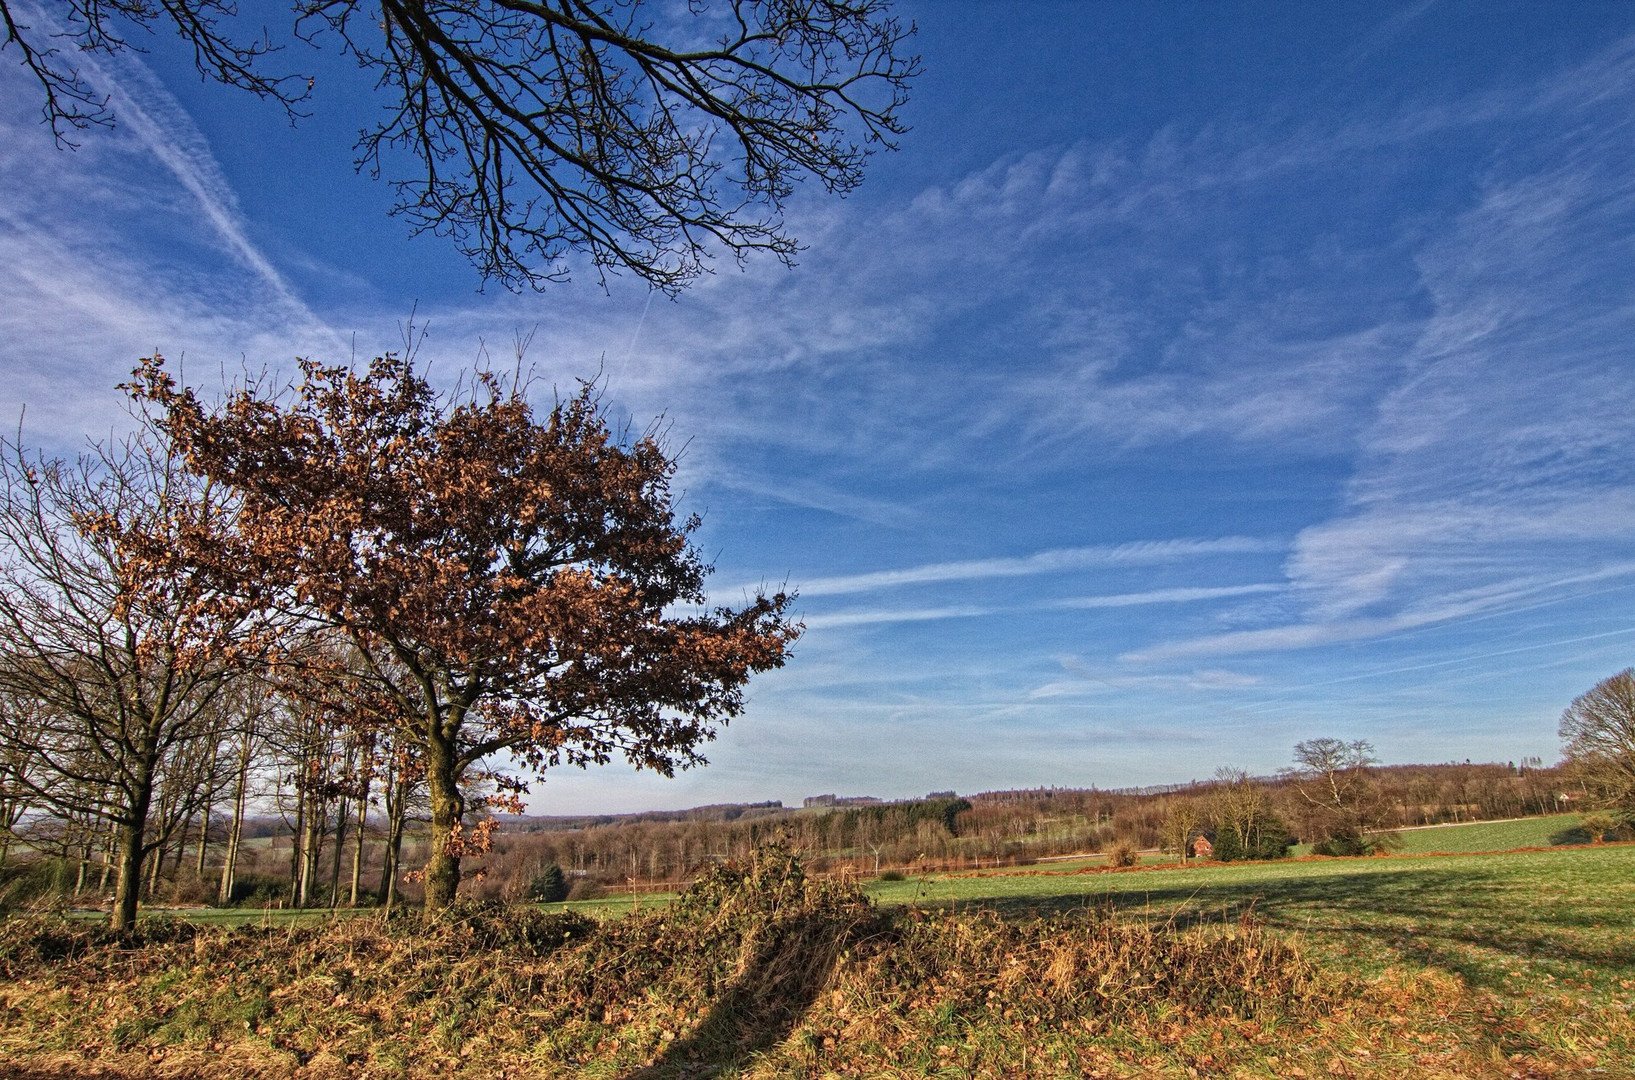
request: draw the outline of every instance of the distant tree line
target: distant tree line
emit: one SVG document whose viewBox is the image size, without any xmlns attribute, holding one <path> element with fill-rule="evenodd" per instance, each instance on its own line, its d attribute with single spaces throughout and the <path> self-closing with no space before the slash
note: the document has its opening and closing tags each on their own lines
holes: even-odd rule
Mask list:
<svg viewBox="0 0 1635 1080">
<path fill-rule="evenodd" d="M 788 809 L 777 803 L 729 804 L 679 811 L 550 818 L 507 818 L 463 891 L 477 896 L 518 900 L 557 894 L 579 897 L 670 886 L 776 838 L 801 849 L 814 871 L 860 873 L 1008 865 L 1124 847 L 1191 855 L 1197 837 L 1208 839 L 1212 858 L 1277 858 L 1297 839 L 1336 855 L 1388 848 L 1394 828 L 1545 814 L 1562 808 L 1574 778 L 1565 770 L 1537 762 L 1379 767 L 1352 743 L 1331 777 L 1318 760 L 1267 778 L 1223 768 L 1212 779 L 1151 790 L 1043 789 L 999 791 L 837 808 Z M 166 828 L 144 875 L 142 897 L 153 902 L 326 906 L 421 900 L 421 887 L 402 872 L 423 860 L 429 840 L 423 778 L 411 754 L 389 737 L 317 726 L 299 698 L 265 685 L 250 709 L 224 710 L 219 742 L 192 757 L 192 773 L 177 772 L 174 787 L 203 793 L 188 801 L 166 790 Z M 66 813 L 8 813 L 0 845 L 53 856 L 65 870 L 61 890 L 95 899 L 109 890 L 118 863 L 108 823 Z M 10 786 L 0 808 L 29 805 Z"/>
<path fill-rule="evenodd" d="M 741 858 L 766 839 L 779 838 L 797 847 L 816 871 L 870 874 L 890 870 L 981 868 L 1093 852 L 1110 852 L 1120 845 L 1179 854 L 1203 835 L 1217 858 L 1276 857 L 1295 841 L 1325 846 L 1333 854 L 1354 854 L 1389 846 L 1393 829 L 1422 825 L 1500 819 L 1557 811 L 1571 778 L 1561 769 L 1530 760 L 1521 764 L 1458 764 L 1380 767 L 1354 743 L 1341 743 L 1347 750 L 1333 777 L 1308 764 L 1265 778 L 1226 768 L 1209 780 L 1157 788 L 1110 790 L 1053 788 L 986 792 L 961 798 L 940 791 L 936 797 L 855 807 L 789 809 L 758 803 L 733 816 L 719 807 L 600 820 L 525 819 L 500 831 L 475 892 L 497 898 L 525 896 L 530 882 L 547 866 L 561 867 L 575 896 L 674 885 L 715 862 Z"/>
</svg>

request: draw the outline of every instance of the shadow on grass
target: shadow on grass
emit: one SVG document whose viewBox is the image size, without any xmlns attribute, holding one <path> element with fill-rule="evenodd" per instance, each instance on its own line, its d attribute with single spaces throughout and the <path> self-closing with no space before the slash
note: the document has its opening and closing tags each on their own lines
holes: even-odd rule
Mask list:
<svg viewBox="0 0 1635 1080">
<path fill-rule="evenodd" d="M 1012 918 L 1044 915 L 1098 906 L 1181 928 L 1234 922 L 1251 910 L 1273 928 L 1307 933 L 1351 953 L 1364 946 L 1386 962 L 1404 961 L 1456 972 L 1470 985 L 1510 991 L 1505 974 L 1517 962 L 1559 964 L 1566 974 L 1592 967 L 1605 974 L 1635 975 L 1635 940 L 1618 932 L 1619 909 L 1612 896 L 1545 901 L 1517 881 L 1427 867 L 1384 873 L 1373 870 L 1244 882 L 1211 882 L 1087 895 L 1080 889 L 1055 895 L 968 897 L 955 906 L 980 905 Z"/>
<path fill-rule="evenodd" d="M 744 970 L 718 995 L 704 1020 L 690 1035 L 672 1042 L 656 1062 L 627 1074 L 623 1080 L 705 1080 L 747 1066 L 752 1058 L 785 1040 L 798 1026 L 829 979 L 842 951 L 864 937 L 874 920 L 844 922 L 822 914 L 809 914 L 780 922 L 754 952 Z"/>
</svg>

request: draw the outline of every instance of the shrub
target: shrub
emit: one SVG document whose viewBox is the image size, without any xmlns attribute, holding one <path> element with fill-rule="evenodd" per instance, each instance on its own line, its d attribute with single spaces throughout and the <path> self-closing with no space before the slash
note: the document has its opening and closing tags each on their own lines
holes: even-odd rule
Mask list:
<svg viewBox="0 0 1635 1080">
<path fill-rule="evenodd" d="M 1635 823 L 1610 813 L 1591 812 L 1583 815 L 1578 824 L 1556 831 L 1549 836 L 1550 845 L 1578 845 L 1635 839 Z"/>
<path fill-rule="evenodd" d="M 1392 830 L 1383 830 L 1367 833 L 1364 838 L 1364 843 L 1369 853 L 1373 855 L 1380 855 L 1402 850 L 1404 846 L 1404 840 L 1399 832 Z"/>
<path fill-rule="evenodd" d="M 590 900 L 599 899 L 607 895 L 607 887 L 601 882 L 588 877 L 575 878 L 571 885 L 568 896 L 568 900 Z"/>
<path fill-rule="evenodd" d="M 895 870 L 886 870 L 878 875 L 877 880 L 887 882 L 900 882 L 906 879 L 902 872 Z"/>
<path fill-rule="evenodd" d="M 235 875 L 233 889 L 229 901 L 231 906 L 249 908 L 262 908 L 278 906 L 289 899 L 289 881 L 281 875 L 258 873 L 241 873 Z"/>
<path fill-rule="evenodd" d="M 0 868 L 0 914 L 21 910 L 42 910 L 60 906 L 73 888 L 74 869 L 68 861 L 54 858 L 39 858 L 14 863 Z"/>
<path fill-rule="evenodd" d="M 1591 843 L 1596 844 L 1603 843 L 1610 834 L 1616 834 L 1622 824 L 1618 818 L 1612 814 L 1603 812 L 1597 812 L 1582 815 L 1580 826 L 1588 836 Z"/>
<path fill-rule="evenodd" d="M 165 904 L 180 906 L 202 906 L 213 902 L 217 892 L 215 885 L 202 879 L 196 873 L 190 872 L 163 883 L 155 895 L 155 899 Z"/>
<path fill-rule="evenodd" d="M 1549 844 L 1556 846 L 1574 846 L 1592 843 L 1590 835 L 1580 824 L 1556 831 L 1549 836 Z"/>
<path fill-rule="evenodd" d="M 1113 846 L 1108 855 L 1109 864 L 1114 867 L 1125 868 L 1137 865 L 1138 859 L 1138 853 L 1134 845 L 1126 841 L 1121 841 Z"/>
<path fill-rule="evenodd" d="M 1247 845 L 1241 843 L 1235 831 L 1228 828 L 1218 828 L 1214 846 L 1214 858 L 1221 861 L 1280 859 L 1287 856 L 1294 841 L 1282 820 L 1271 815 L 1259 819 Z"/>
<path fill-rule="evenodd" d="M 553 903 L 566 900 L 571 892 L 563 871 L 557 863 L 549 863 L 531 881 L 525 893 L 527 900 L 542 903 Z"/>
<path fill-rule="evenodd" d="M 1352 835 L 1341 835 L 1327 838 L 1315 844 L 1312 849 L 1313 855 L 1344 857 L 1361 856 L 1369 853 L 1369 848 L 1360 837 Z"/>
</svg>

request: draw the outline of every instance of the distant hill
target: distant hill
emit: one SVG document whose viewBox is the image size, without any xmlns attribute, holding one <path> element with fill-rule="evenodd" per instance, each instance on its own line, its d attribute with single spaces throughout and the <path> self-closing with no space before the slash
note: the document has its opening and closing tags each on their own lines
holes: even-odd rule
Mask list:
<svg viewBox="0 0 1635 1080">
<path fill-rule="evenodd" d="M 724 823 L 782 814 L 788 812 L 779 799 L 765 802 L 714 804 L 678 810 L 650 811 L 626 814 L 576 815 L 530 815 L 501 817 L 507 832 L 540 832 L 573 831 L 609 826 L 666 823 L 707 822 Z"/>
</svg>

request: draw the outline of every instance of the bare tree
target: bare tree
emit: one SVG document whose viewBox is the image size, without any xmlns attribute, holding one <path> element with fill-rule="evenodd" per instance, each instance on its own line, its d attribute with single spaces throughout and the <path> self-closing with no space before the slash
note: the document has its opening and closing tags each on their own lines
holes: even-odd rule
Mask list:
<svg viewBox="0 0 1635 1080">
<path fill-rule="evenodd" d="M 762 249 L 789 263 L 799 246 L 783 222 L 783 205 L 803 177 L 839 194 L 857 187 L 871 149 L 893 146 L 918 60 L 908 49 L 914 30 L 892 17 L 888 0 L 694 0 L 686 6 L 623 0 L 296 0 L 291 33 L 317 45 L 329 34 L 377 79 L 385 116 L 359 138 L 357 164 L 377 176 L 410 159 L 412 172 L 393 178 L 399 212 L 418 230 L 449 236 L 483 275 L 510 288 L 535 287 L 567 277 L 566 254 L 587 253 L 598 273 L 630 271 L 671 294 L 703 272 L 713 244 L 738 258 Z M 127 48 L 126 33 L 169 25 L 190 45 L 203 76 L 275 101 L 297 118 L 312 80 L 264 70 L 275 45 L 261 26 L 244 38 L 230 0 L 42 0 L 55 29 L 22 23 L 13 0 L 0 0 L 6 38 L 44 90 L 44 113 L 59 139 L 112 120 L 107 100 L 71 63 L 74 52 L 114 52 Z"/>
<path fill-rule="evenodd" d="M 341 832 L 351 788 L 346 764 L 348 733 L 334 723 L 322 704 L 302 695 L 298 684 L 282 683 L 269 739 L 279 768 L 277 804 L 291 828 L 292 842 L 290 889 L 295 907 L 304 907 L 319 901 L 322 858 L 327 849 L 338 866 L 339 850 L 329 846 L 331 833 Z"/>
<path fill-rule="evenodd" d="M 1222 860 L 1280 858 L 1286 855 L 1291 842 L 1284 824 L 1272 807 L 1270 795 L 1264 783 L 1241 768 L 1221 767 L 1215 773 L 1217 784 L 1211 798 L 1213 820 L 1216 828 L 1215 857 Z"/>
<path fill-rule="evenodd" d="M 1289 772 L 1305 808 L 1303 836 L 1317 844 L 1320 854 L 1361 854 L 1395 842 L 1397 834 L 1380 831 L 1388 815 L 1388 808 L 1370 774 L 1371 767 L 1379 762 L 1371 743 L 1364 740 L 1346 741 L 1328 736 L 1301 741 L 1293 749 L 1295 767 Z"/>
<path fill-rule="evenodd" d="M 265 33 L 240 41 L 228 25 L 237 13 L 233 0 L 186 0 L 156 4 L 138 0 L 58 0 L 39 5 L 34 14 L 47 21 L 39 26 L 23 22 L 26 10 L 8 0 L 0 0 L 0 19 L 6 32 L 0 50 L 16 47 L 23 66 L 41 86 L 44 97 L 42 114 L 61 145 L 74 146 L 69 137 L 92 126 L 110 126 L 113 120 L 107 94 L 83 76 L 71 57 L 77 54 L 113 54 L 132 47 L 126 37 L 133 30 L 148 33 L 161 24 L 171 24 L 193 50 L 196 65 L 203 76 L 279 102 L 293 118 L 309 84 L 298 75 L 268 76 L 259 67 L 275 46 Z"/>
<path fill-rule="evenodd" d="M 38 775 L 39 767 L 24 750 L 27 741 L 11 737 L 10 730 L 34 726 L 33 703 L 8 694 L 0 694 L 0 869 L 6 865 L 20 825 L 29 811 L 39 801 L 30 794 L 44 779 Z"/>
<path fill-rule="evenodd" d="M 362 871 L 365 855 L 366 832 L 372 788 L 376 777 L 376 747 L 380 733 L 366 729 L 357 729 L 355 733 L 358 755 L 354 785 L 356 830 L 354 840 L 348 905 L 355 908 L 359 901 Z"/>
<path fill-rule="evenodd" d="M 1178 854 L 1184 864 L 1191 855 L 1190 845 L 1204 822 L 1202 810 L 1197 799 L 1181 798 L 1168 801 L 1160 828 L 1161 846 L 1164 851 Z"/>
<path fill-rule="evenodd" d="M 223 906 L 231 902 L 235 892 L 239 860 L 250 793 L 251 770 L 263 740 L 258 721 L 263 713 L 258 709 L 243 716 L 240 727 L 231 736 L 233 771 L 231 804 L 232 810 L 222 856 L 222 863 L 217 891 L 218 903 Z"/>
<path fill-rule="evenodd" d="M 1561 718 L 1559 734 L 1565 740 L 1564 755 L 1573 774 L 1601 807 L 1619 812 L 1626 820 L 1635 819 L 1635 668 L 1628 668 L 1603 680 L 1573 701 Z"/>
<path fill-rule="evenodd" d="M 222 712 L 215 704 L 253 644 L 254 614 L 158 553 L 181 549 L 183 535 L 217 527 L 228 509 L 207 486 L 185 473 L 161 444 L 141 433 L 125 443 L 101 445 L 76 461 L 39 459 L 14 441 L 0 441 L 0 694 L 34 703 L 27 715 L 0 726 L 7 754 L 25 757 L 29 768 L 8 773 L 32 799 L 65 817 L 90 816 L 110 823 L 116 838 L 117 886 L 111 924 L 124 929 L 135 919 L 143 864 L 198 807 L 199 790 L 191 785 L 199 749 L 222 737 Z"/>
</svg>

